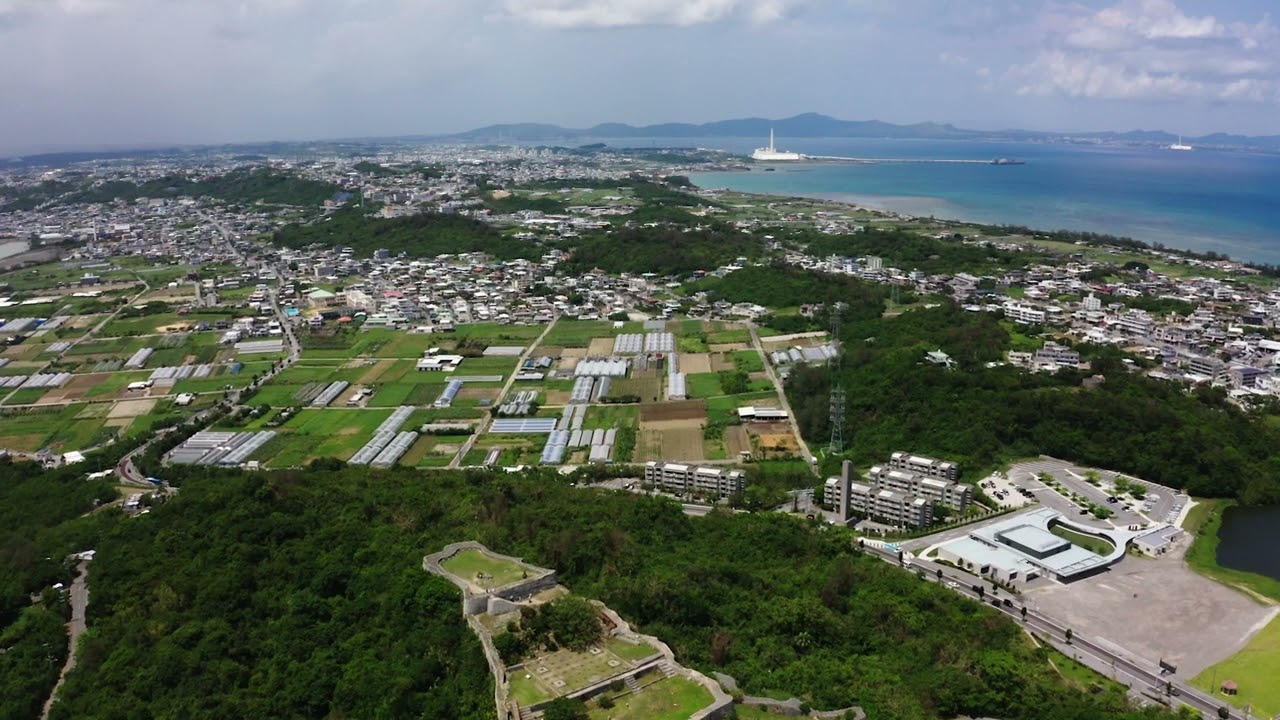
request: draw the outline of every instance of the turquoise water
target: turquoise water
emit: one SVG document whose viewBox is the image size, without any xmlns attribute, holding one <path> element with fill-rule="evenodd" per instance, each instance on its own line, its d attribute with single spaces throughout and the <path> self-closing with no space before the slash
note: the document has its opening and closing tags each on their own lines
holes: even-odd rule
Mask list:
<svg viewBox="0 0 1280 720">
<path fill-rule="evenodd" d="M 1026 165 L 895 163 L 865 164 L 839 163 L 777 164 L 771 173 L 758 169 L 746 172 L 693 174 L 692 181 L 702 187 L 839 200 L 916 215 L 997 224 L 1023 225 L 1044 230 L 1071 229 L 1126 236 L 1171 247 L 1224 253 L 1241 260 L 1280 264 L 1280 156 L 1203 150 L 1180 152 L 1161 149 L 1059 144 L 853 139 L 803 139 L 778 142 L 779 148 L 811 155 L 871 158 L 945 158 L 987 160 L 1001 156 L 1026 160 Z M 710 147 L 746 153 L 759 143 L 750 139 L 665 139 L 662 144 Z"/>
</svg>

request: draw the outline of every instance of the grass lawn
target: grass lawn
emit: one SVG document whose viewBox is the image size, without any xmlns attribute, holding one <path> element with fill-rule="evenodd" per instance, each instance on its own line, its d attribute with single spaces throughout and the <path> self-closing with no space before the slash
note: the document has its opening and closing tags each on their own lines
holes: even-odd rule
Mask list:
<svg viewBox="0 0 1280 720">
<path fill-rule="evenodd" d="M 1234 502 L 1219 500 L 1197 500 L 1199 504 L 1190 511 L 1184 528 L 1195 534 L 1195 540 L 1184 558 L 1192 569 L 1218 582 L 1233 587 L 1262 602 L 1266 599 L 1280 602 L 1280 580 L 1252 573 L 1221 567 L 1216 560 L 1219 541 L 1218 532 L 1222 522 L 1222 514 Z"/>
<path fill-rule="evenodd" d="M 1051 528 L 1051 533 L 1095 554 L 1105 556 L 1111 553 L 1115 549 L 1110 543 L 1100 538 L 1076 532 L 1059 525 Z"/>
<path fill-rule="evenodd" d="M 543 689 L 532 677 L 526 678 L 526 673 L 517 671 L 510 674 L 509 686 L 510 698 L 516 701 L 521 706 L 527 706 L 554 697 L 551 693 Z"/>
<path fill-rule="evenodd" d="M 1099 688 L 1105 691 L 1121 694 L 1125 692 L 1125 686 L 1069 657 L 1052 647 L 1044 645 L 1050 660 L 1061 675 L 1080 690 L 1088 691 Z"/>
<path fill-rule="evenodd" d="M 737 720 L 775 720 L 781 716 L 756 707 L 743 705 L 737 705 L 734 710 Z"/>
<path fill-rule="evenodd" d="M 477 549 L 464 549 L 441 563 L 443 569 L 463 579 L 484 587 L 501 587 L 522 579 L 526 573 L 525 568 L 516 563 L 494 557 Z M 481 572 L 491 577 L 481 580 L 476 578 Z"/>
<path fill-rule="evenodd" d="M 686 720 L 697 711 L 710 705 L 715 700 L 705 687 L 681 677 L 664 678 L 645 687 L 641 693 L 624 695 L 615 699 L 615 706 L 607 710 L 597 707 L 591 709 L 588 716 L 593 720 Z"/>
<path fill-rule="evenodd" d="M 1280 712 L 1280 669 L 1280 618 L 1273 621 L 1252 639 L 1241 652 L 1203 671 L 1191 681 L 1192 685 L 1203 690 L 1224 702 L 1229 702 L 1238 706 L 1251 704 L 1253 717 L 1269 717 Z M 1214 685 L 1229 679 L 1235 681 L 1239 688 L 1239 694 L 1231 699 L 1221 695 Z"/>
<path fill-rule="evenodd" d="M 638 661 L 643 660 L 655 654 L 657 650 L 651 646 L 646 644 L 632 644 L 616 638 L 609 638 L 606 642 L 605 646 L 607 650 L 623 660 L 632 661 Z"/>
</svg>

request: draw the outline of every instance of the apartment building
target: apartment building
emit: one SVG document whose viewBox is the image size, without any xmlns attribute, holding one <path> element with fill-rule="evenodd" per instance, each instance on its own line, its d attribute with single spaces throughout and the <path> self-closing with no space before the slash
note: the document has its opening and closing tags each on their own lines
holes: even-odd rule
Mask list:
<svg viewBox="0 0 1280 720">
<path fill-rule="evenodd" d="M 900 527 L 919 528 L 931 524 L 933 517 L 933 503 L 930 499 L 876 485 L 854 481 L 852 463 L 845 461 L 841 476 L 829 478 L 824 485 L 823 501 L 825 505 L 834 509 L 845 522 L 854 517 L 864 517 Z"/>
<path fill-rule="evenodd" d="M 1151 334 L 1154 326 L 1154 322 L 1146 312 L 1141 310 L 1131 310 L 1117 318 L 1115 325 L 1120 330 L 1134 335 L 1147 336 Z"/>
<path fill-rule="evenodd" d="M 958 479 L 958 467 L 955 463 L 922 456 L 912 455 L 906 452 L 899 451 L 893 453 L 888 464 L 889 468 L 896 470 L 900 470 L 930 478 L 942 479 L 954 482 Z"/>
<path fill-rule="evenodd" d="M 1186 364 L 1186 369 L 1190 372 L 1207 376 L 1215 380 L 1220 378 L 1226 373 L 1228 368 L 1227 364 L 1216 357 L 1205 355 L 1203 356 L 1194 356 L 1187 359 Z"/>
<path fill-rule="evenodd" d="M 881 488 L 925 498 L 930 501 L 945 504 L 958 513 L 963 513 L 972 501 L 973 489 L 970 485 L 957 483 L 949 480 L 882 466 L 873 466 L 867 477 L 873 485 Z"/>
<path fill-rule="evenodd" d="M 682 495 L 697 494 L 722 499 L 742 492 L 745 485 L 745 475 L 743 471 L 681 463 L 657 461 L 648 461 L 645 466 L 645 482 L 659 487 L 665 491 Z"/>
<path fill-rule="evenodd" d="M 1017 323 L 1024 324 L 1044 324 L 1046 320 L 1046 314 L 1044 310 L 1037 308 L 1033 306 L 1014 302 L 1004 304 L 1004 312 L 1007 317 Z"/>
<path fill-rule="evenodd" d="M 1079 365 L 1081 360 L 1079 352 L 1053 342 L 1046 342 L 1045 346 L 1035 352 L 1034 361 L 1039 364 L 1051 364 L 1075 367 Z"/>
</svg>

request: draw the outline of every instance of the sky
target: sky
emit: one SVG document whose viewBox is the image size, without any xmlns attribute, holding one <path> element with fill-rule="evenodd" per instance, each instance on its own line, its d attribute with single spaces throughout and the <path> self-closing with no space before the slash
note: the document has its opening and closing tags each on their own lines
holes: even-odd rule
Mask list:
<svg viewBox="0 0 1280 720">
<path fill-rule="evenodd" d="M 1217 131 L 1280 135 L 1280 33 L 1268 12 L 1273 0 L 314 0 L 0 0 L 0 154 L 51 150 L 448 133 L 501 122 L 545 122 L 580 128 L 599 123 L 703 122 L 742 117 L 780 118 L 811 111 L 851 120 L 932 121 L 985 130 L 1012 128 L 1059 131 L 1161 129 L 1190 136 Z"/>
</svg>

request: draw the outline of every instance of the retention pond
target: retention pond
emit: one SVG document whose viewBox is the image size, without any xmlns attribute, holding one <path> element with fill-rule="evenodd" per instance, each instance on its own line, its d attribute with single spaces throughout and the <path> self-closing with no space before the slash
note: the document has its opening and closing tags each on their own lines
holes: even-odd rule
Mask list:
<svg viewBox="0 0 1280 720">
<path fill-rule="evenodd" d="M 1255 573 L 1280 580 L 1280 507 L 1254 508 L 1230 507 L 1225 511 L 1219 533 L 1218 562 L 1222 567 Z"/>
</svg>

